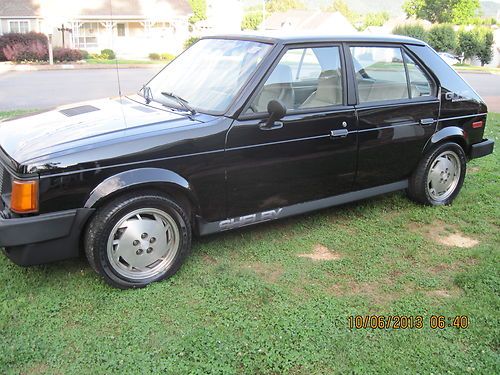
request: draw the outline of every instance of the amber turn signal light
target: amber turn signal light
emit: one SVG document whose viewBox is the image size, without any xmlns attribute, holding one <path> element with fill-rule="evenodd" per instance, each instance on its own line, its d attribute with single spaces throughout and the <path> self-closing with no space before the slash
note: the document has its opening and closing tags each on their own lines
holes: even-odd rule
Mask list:
<svg viewBox="0 0 500 375">
<path fill-rule="evenodd" d="M 38 211 L 38 181 L 26 181 L 14 180 L 12 183 L 11 208 L 12 211 L 18 213 L 30 213 Z"/>
</svg>

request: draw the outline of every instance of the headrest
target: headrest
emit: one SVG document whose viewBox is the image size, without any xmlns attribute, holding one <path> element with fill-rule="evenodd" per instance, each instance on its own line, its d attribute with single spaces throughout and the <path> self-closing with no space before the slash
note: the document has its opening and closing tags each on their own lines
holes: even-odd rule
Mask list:
<svg viewBox="0 0 500 375">
<path fill-rule="evenodd" d="M 292 73 L 290 66 L 283 64 L 278 64 L 275 68 L 273 72 L 269 77 L 266 83 L 266 85 L 282 83 L 291 83 L 293 82 Z"/>
<path fill-rule="evenodd" d="M 326 70 L 321 73 L 318 80 L 318 85 L 315 98 L 329 103 L 333 103 L 337 102 L 337 96 L 340 91 L 340 73 L 336 70 Z"/>
</svg>

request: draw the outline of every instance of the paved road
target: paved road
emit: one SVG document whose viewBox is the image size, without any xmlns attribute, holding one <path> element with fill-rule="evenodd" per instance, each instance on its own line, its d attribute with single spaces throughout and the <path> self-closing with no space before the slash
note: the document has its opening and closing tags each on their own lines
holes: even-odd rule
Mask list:
<svg viewBox="0 0 500 375">
<path fill-rule="evenodd" d="M 118 95 L 117 74 L 115 69 L 94 69 L 92 70 L 69 70 L 43 71 L 9 72 L 0 75 L 0 110 L 25 109 L 41 109 L 50 108 L 60 105 L 91 99 L 101 98 Z M 463 76 L 487 102 L 490 111 L 500 112 L 500 75 L 479 73 L 462 73 Z M 151 77 L 161 68 L 157 67 L 129 69 L 120 69 L 120 79 L 123 93 L 134 93 Z"/>
<path fill-rule="evenodd" d="M 51 108 L 59 105 L 72 103 L 92 99 L 103 98 L 118 95 L 117 73 L 115 69 L 89 69 L 87 70 L 67 70 L 8 72 L 0 75 L 0 111 L 19 109 L 40 109 Z M 121 69 L 119 71 L 122 93 L 134 93 L 155 74 L 162 68 L 156 66 L 149 68 Z"/>
<path fill-rule="evenodd" d="M 462 73 L 462 77 L 479 93 L 488 106 L 488 110 L 494 112 L 500 112 L 500 74 L 471 73 Z"/>
</svg>

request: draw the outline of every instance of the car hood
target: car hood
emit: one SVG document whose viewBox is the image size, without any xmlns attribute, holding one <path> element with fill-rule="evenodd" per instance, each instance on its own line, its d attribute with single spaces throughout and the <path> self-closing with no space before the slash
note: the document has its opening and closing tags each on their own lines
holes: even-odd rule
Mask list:
<svg viewBox="0 0 500 375">
<path fill-rule="evenodd" d="M 183 113 L 177 113 L 144 105 L 137 101 L 124 97 L 98 100 L 59 107 L 54 110 L 37 114 L 20 117 L 0 122 L 0 147 L 13 164 L 20 165 L 38 159 L 42 159 L 47 156 L 109 140 L 115 140 L 136 133 L 148 133 L 148 128 L 159 123 L 164 130 L 204 121 L 189 117 Z"/>
</svg>

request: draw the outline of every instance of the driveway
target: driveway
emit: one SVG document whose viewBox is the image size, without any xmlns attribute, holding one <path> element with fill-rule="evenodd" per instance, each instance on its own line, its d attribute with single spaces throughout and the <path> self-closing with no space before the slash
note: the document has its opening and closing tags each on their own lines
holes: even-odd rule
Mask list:
<svg viewBox="0 0 500 375">
<path fill-rule="evenodd" d="M 8 72 L 0 75 L 0 111 L 18 109 L 41 109 L 50 108 L 60 105 L 92 99 L 114 96 L 118 95 L 117 71 L 111 67 L 110 69 L 75 70 L 31 71 L 21 72 Z M 486 101 L 490 111 L 500 112 L 500 75 L 483 73 L 467 73 L 462 73 L 462 75 Z M 134 93 L 155 74 L 162 68 L 153 65 L 152 67 L 128 69 L 119 69 L 119 75 L 123 94 Z"/>
</svg>

